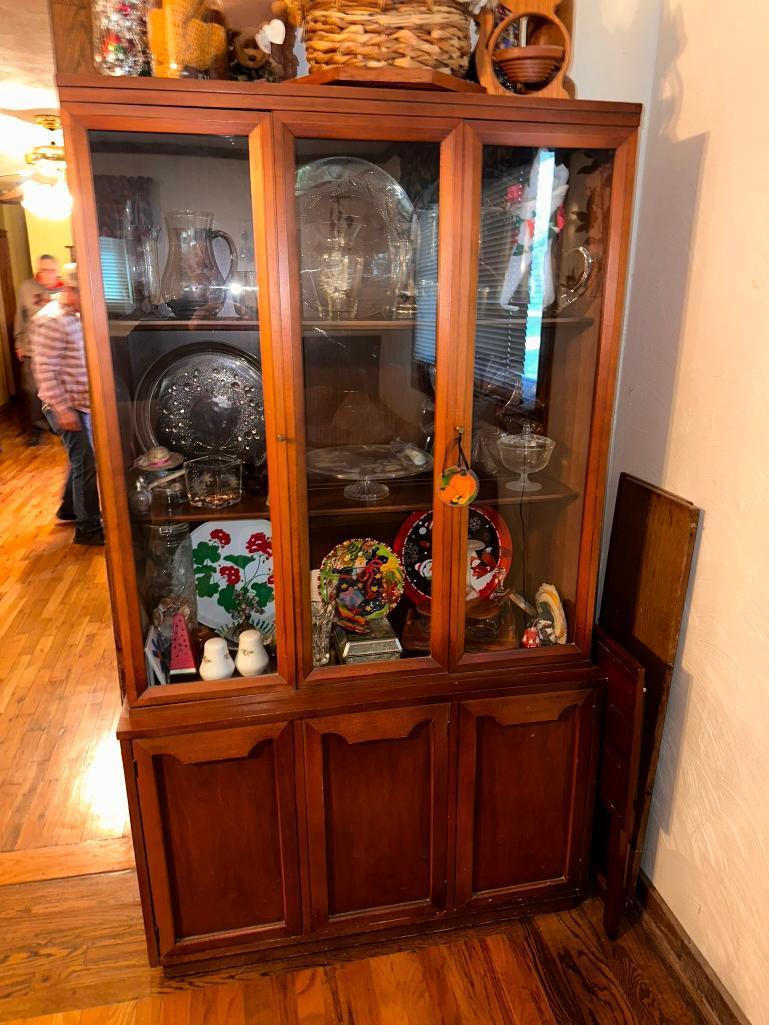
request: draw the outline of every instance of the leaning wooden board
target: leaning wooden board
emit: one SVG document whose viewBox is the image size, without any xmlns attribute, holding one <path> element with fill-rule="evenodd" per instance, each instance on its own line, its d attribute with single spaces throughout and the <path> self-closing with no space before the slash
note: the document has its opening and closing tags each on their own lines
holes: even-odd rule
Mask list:
<svg viewBox="0 0 769 1025">
<path fill-rule="evenodd" d="M 692 503 L 623 472 L 619 482 L 598 624 L 602 631 L 643 668 L 645 689 L 637 776 L 631 821 L 622 822 L 629 842 L 626 888 L 627 897 L 634 893 L 638 878 L 671 681 L 674 667 L 700 512 Z M 616 817 L 616 812 L 607 807 L 609 814 Z"/>
</svg>

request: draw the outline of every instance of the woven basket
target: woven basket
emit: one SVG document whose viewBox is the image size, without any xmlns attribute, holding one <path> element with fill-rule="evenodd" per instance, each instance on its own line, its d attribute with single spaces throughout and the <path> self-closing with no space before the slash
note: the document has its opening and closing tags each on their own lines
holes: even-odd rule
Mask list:
<svg viewBox="0 0 769 1025">
<path fill-rule="evenodd" d="M 346 65 L 368 67 L 428 68 L 464 77 L 468 69 L 471 50 L 470 28 L 472 17 L 468 7 L 452 0 L 320 0 L 304 0 L 304 36 L 310 72 Z"/>
</svg>

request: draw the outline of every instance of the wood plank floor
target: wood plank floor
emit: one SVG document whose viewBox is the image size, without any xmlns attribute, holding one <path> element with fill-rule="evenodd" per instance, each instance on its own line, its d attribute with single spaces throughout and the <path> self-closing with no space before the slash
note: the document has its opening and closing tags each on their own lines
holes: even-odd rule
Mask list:
<svg viewBox="0 0 769 1025">
<path fill-rule="evenodd" d="M 120 704 L 103 550 L 71 545 L 73 528 L 55 523 L 66 462 L 60 442 L 50 434 L 39 448 L 26 448 L 6 418 L 0 428 L 0 722 L 0 851 L 60 846 L 128 835 L 128 821 L 118 744 L 113 738 Z"/>
<path fill-rule="evenodd" d="M 102 552 L 70 546 L 71 529 L 52 523 L 65 463 L 57 440 L 50 438 L 40 449 L 25 449 L 0 415 L 0 834 L 0 1021 L 44 1025 L 452 1025 L 710 1025 L 680 988 L 640 923 L 630 924 L 616 943 L 607 942 L 600 927 L 601 904 L 593 898 L 575 910 L 432 940 L 293 967 L 235 969 L 172 981 L 147 965 L 138 892 L 129 850 L 126 806 L 114 729 L 118 708 L 118 689 Z"/>
<path fill-rule="evenodd" d="M 512 1025 L 705 1025 L 705 1021 L 687 1002 L 639 926 L 632 927 L 614 944 L 604 939 L 600 924 L 602 905 L 592 898 L 575 911 L 538 917 L 455 938 L 443 938 L 375 955 L 306 966 L 294 970 L 243 968 L 183 979 L 169 979 L 147 967 L 134 872 L 116 872 L 79 878 L 0 887 L 0 1021 L 68 1023 L 194 1023 L 198 1025 Z"/>
</svg>

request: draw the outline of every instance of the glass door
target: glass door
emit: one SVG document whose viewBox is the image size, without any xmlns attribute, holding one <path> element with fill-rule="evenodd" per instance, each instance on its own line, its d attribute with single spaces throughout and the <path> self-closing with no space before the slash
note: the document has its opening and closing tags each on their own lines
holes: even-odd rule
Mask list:
<svg viewBox="0 0 769 1025">
<path fill-rule="evenodd" d="M 448 574 L 433 573 L 433 545 L 444 523 L 434 505 L 436 453 L 445 442 L 435 407 L 441 405 L 442 367 L 436 357 L 439 292 L 439 211 L 441 199 L 441 139 L 449 130 L 427 128 L 425 140 L 402 140 L 398 128 L 376 126 L 381 133 L 365 139 L 351 131 L 351 138 L 289 136 L 286 144 L 294 154 L 292 201 L 295 230 L 299 352 L 303 382 L 300 416 L 303 451 L 299 463 L 302 542 L 305 554 L 301 583 L 305 624 L 301 672 L 314 678 L 415 668 L 414 660 L 438 669 L 435 620 L 446 615 L 435 589 L 447 586 Z M 345 133 L 338 123 L 327 135 Z"/>
<path fill-rule="evenodd" d="M 248 136 L 90 130 L 88 134 L 104 302 L 107 314 L 120 464 L 112 468 L 121 536 L 122 586 L 143 647 L 146 684 L 151 689 L 186 683 L 188 694 L 231 686 L 241 677 L 268 681 L 287 676 L 287 656 L 277 642 L 278 575 L 274 558 L 265 405 L 270 385 L 263 370 L 252 214 Z"/>
<path fill-rule="evenodd" d="M 577 148 L 554 145 L 498 145 L 490 142 L 482 147 L 480 177 L 479 242 L 471 302 L 475 309 L 474 343 L 466 364 L 471 383 L 471 442 L 468 456 L 479 479 L 479 491 L 469 510 L 457 579 L 464 591 L 457 638 L 466 665 L 510 657 L 510 653 L 549 649 L 550 653 L 578 639 L 580 600 L 592 557 L 585 545 L 598 512 L 593 501 L 599 478 L 590 472 L 597 376 L 602 350 L 607 351 L 602 309 L 609 275 L 614 157 L 612 148 Z"/>
</svg>

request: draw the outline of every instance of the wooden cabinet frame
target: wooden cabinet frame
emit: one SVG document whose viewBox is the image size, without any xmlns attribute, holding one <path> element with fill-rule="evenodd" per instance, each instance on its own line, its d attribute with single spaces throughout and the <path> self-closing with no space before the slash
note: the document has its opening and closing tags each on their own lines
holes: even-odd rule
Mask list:
<svg viewBox="0 0 769 1025">
<path fill-rule="evenodd" d="M 175 90 L 155 80 L 141 89 L 132 83 L 89 91 L 96 103 L 84 104 L 76 88 L 74 102 L 64 104 L 65 135 L 73 166 L 75 235 L 84 267 L 84 323 L 92 375 L 98 463 L 103 467 L 121 464 L 106 315 L 95 233 L 96 214 L 87 133 L 89 129 L 250 136 L 251 195 L 260 290 L 260 347 L 264 371 L 265 409 L 275 559 L 278 674 L 255 685 L 260 691 L 339 681 L 360 682 L 531 664 L 558 665 L 584 657 L 589 652 L 615 373 L 620 330 L 635 155 L 635 119 L 618 112 L 613 125 L 600 105 L 579 105 L 581 115 L 572 121 L 564 114 L 527 121 L 521 108 L 489 109 L 482 120 L 477 99 L 454 96 L 438 105 L 434 117 L 393 111 L 393 104 L 365 97 L 366 115 L 348 94 L 364 95 L 368 90 L 325 88 L 322 113 L 308 89 L 304 105 L 284 91 L 252 95 L 262 110 L 163 107 L 163 97 Z M 431 655 L 400 662 L 312 670 L 309 602 L 309 538 L 305 461 L 301 317 L 294 198 L 294 140 L 314 138 L 440 142 L 439 269 L 437 333 L 436 420 L 433 547 L 435 557 Z M 437 480 L 461 426 L 468 449 L 471 443 L 473 358 L 482 150 L 485 144 L 608 148 L 614 152 L 609 234 L 606 245 L 600 333 L 583 508 L 573 645 L 529 651 L 464 654 L 463 556 L 468 510 L 447 508 L 436 499 Z M 126 693 L 131 704 L 209 698 L 255 687 L 231 681 L 144 690 L 144 659 L 124 479 L 109 473 L 103 491 L 118 645 Z M 143 103 L 114 106 L 115 95 L 130 97 L 140 91 Z"/>
<path fill-rule="evenodd" d="M 589 661 L 611 415 L 620 335 L 639 106 L 336 86 L 118 79 L 81 74 L 59 76 L 83 306 L 116 635 L 125 706 L 120 728 L 151 955 L 172 966 L 213 958 L 330 948 L 365 934 L 413 932 L 508 914 L 536 901 L 574 902 L 582 891 L 588 858 L 598 730 L 594 715 L 603 676 Z M 573 611 L 573 643 L 539 650 L 464 654 L 464 583 L 468 512 L 434 502 L 433 636 L 430 656 L 359 667 L 311 669 L 308 530 L 301 322 L 294 186 L 294 140 L 310 138 L 436 142 L 440 147 L 435 486 L 460 426 L 470 447 L 483 145 L 575 147 L 614 151 L 598 341 Z M 87 132 L 91 130 L 238 136 L 249 140 L 250 181 L 260 298 L 260 334 L 275 562 L 278 673 L 273 677 L 146 688 L 145 665 L 106 308 L 103 301 L 96 210 Z M 248 928 L 177 938 L 168 838 L 169 818 L 157 772 L 158 761 L 174 758 L 181 766 L 244 764 L 260 744 L 272 744 L 284 891 L 283 918 Z M 533 726 L 572 721 L 575 744 L 564 876 L 473 893 L 472 864 L 478 727 L 484 718 Z M 429 845 L 428 883 L 419 899 L 334 912 L 329 897 L 328 827 L 335 797 L 324 781 L 324 747 L 365 752 L 365 744 L 392 744 L 394 764 L 413 738 L 421 740 L 422 785 L 429 788 L 429 822 L 416 831 Z M 374 809 L 360 826 L 369 838 Z"/>
</svg>

